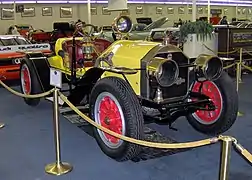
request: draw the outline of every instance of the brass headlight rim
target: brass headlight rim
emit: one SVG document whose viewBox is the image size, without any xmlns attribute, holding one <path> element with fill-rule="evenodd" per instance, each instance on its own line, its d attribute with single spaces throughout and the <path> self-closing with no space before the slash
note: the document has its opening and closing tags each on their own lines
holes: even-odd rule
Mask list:
<svg viewBox="0 0 252 180">
<path fill-rule="evenodd" d="M 214 81 L 220 78 L 221 75 L 223 71 L 223 64 L 222 60 L 218 57 L 212 57 L 214 58 L 210 58 L 207 62 L 204 67 L 204 69 L 203 73 L 206 79 L 206 80 L 210 81 Z M 212 77 L 210 79 L 209 76 L 207 75 L 207 71 L 206 73 L 208 66 L 209 68 L 209 62 L 215 60 L 215 62 L 217 58 L 220 63 L 219 71 Z"/>
<path fill-rule="evenodd" d="M 126 35 L 132 31 L 133 26 L 132 19 L 128 16 L 124 14 L 121 14 L 115 18 L 112 24 L 112 28 L 113 32 L 123 35 Z M 129 30 L 126 32 L 121 32 L 118 28 L 118 20 L 119 22 L 120 18 L 123 18 L 124 17 L 130 21 L 130 26 L 131 26 Z"/>
<path fill-rule="evenodd" d="M 155 74 L 155 77 L 157 81 L 160 86 L 165 88 L 168 87 L 169 87 L 175 84 L 179 76 L 179 67 L 176 61 L 175 60 L 171 60 L 165 59 L 167 60 L 162 61 L 159 65 Z M 160 77 L 157 76 L 159 76 L 159 72 L 162 71 L 163 67 L 162 67 L 164 63 L 168 63 L 166 62 L 172 62 L 176 67 L 176 71 L 174 77 L 174 79 L 172 83 L 165 85 L 161 83 L 160 82 Z"/>
</svg>

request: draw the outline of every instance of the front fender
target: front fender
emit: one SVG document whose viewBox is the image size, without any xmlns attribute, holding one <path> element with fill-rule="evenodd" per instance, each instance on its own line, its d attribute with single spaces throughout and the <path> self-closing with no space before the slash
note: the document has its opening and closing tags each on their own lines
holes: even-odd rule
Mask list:
<svg viewBox="0 0 252 180">
<path fill-rule="evenodd" d="M 34 69 L 38 80 L 41 86 L 41 92 L 45 92 L 51 89 L 50 82 L 50 65 L 49 65 L 47 57 L 45 57 L 43 53 L 27 53 L 26 55 L 26 59 L 23 60 L 31 63 Z"/>
<path fill-rule="evenodd" d="M 109 60 L 109 62 L 112 62 L 111 66 L 118 67 L 124 67 L 134 69 L 140 69 L 142 60 L 156 47 L 160 45 L 160 43 L 141 41 L 119 40 L 119 41 L 114 42 L 108 49 L 104 51 L 100 57 L 98 59 L 98 64 L 104 66 L 108 66 L 108 64 L 107 63 L 103 63 L 103 59 Z M 135 74 L 130 74 L 125 75 L 125 76 L 137 95 L 140 95 L 140 83 L 141 79 L 140 77 L 141 72 L 139 71 Z M 101 78 L 112 76 L 118 77 L 124 79 L 124 77 L 120 74 L 112 72 L 104 72 Z"/>
<path fill-rule="evenodd" d="M 92 85 L 98 81 L 98 79 L 100 79 L 105 70 L 102 69 L 98 67 L 93 67 L 95 68 L 91 68 L 87 70 L 78 83 L 79 87 L 80 86 Z"/>
</svg>

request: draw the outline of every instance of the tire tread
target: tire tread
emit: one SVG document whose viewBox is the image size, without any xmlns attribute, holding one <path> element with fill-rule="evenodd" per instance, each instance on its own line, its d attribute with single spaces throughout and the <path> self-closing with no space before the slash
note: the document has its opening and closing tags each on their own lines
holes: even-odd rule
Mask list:
<svg viewBox="0 0 252 180">
<path fill-rule="evenodd" d="M 218 86 L 218 87 L 222 94 L 223 102 L 223 108 L 224 108 L 222 113 L 218 120 L 214 123 L 213 124 L 207 125 L 202 124 L 195 119 L 192 115 L 188 115 L 187 118 L 190 124 L 198 131 L 208 135 L 218 135 L 225 132 L 230 129 L 235 122 L 237 118 L 238 108 L 238 94 L 236 90 L 235 86 L 232 80 L 226 72 L 223 72 L 220 78 L 213 82 Z"/>
<path fill-rule="evenodd" d="M 128 136 L 136 139 L 143 139 L 143 134 L 144 136 L 143 129 L 143 118 L 142 109 L 140 105 L 139 101 L 134 91 L 128 83 L 124 80 L 120 78 L 114 77 L 106 77 L 97 82 L 97 83 L 94 87 L 91 93 L 91 98 L 94 91 L 98 88 L 102 86 L 106 86 L 113 87 L 116 92 L 120 92 L 119 95 L 122 101 L 125 102 L 124 107 L 126 112 L 123 112 L 127 114 L 124 114 L 125 118 L 128 117 L 128 121 L 126 120 L 127 127 L 125 129 L 129 128 L 128 131 L 129 132 Z M 141 150 L 141 146 L 139 146 L 135 144 L 128 143 L 126 142 L 125 150 L 123 154 L 122 153 L 120 157 L 112 157 L 114 158 L 118 161 L 124 161 L 129 160 L 135 157 L 139 154 Z M 102 146 L 99 144 L 102 150 L 104 150 Z M 92 108 L 91 106 L 91 110 L 92 112 Z"/>
</svg>

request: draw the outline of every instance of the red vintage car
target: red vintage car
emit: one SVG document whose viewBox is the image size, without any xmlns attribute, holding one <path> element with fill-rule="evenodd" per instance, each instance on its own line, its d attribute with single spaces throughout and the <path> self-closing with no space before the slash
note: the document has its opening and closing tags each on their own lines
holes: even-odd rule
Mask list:
<svg viewBox="0 0 252 180">
<path fill-rule="evenodd" d="M 19 79 L 20 75 L 19 76 L 20 64 L 21 60 L 26 57 L 25 51 L 26 52 L 28 51 L 31 52 L 37 51 L 42 52 L 48 55 L 52 53 L 50 49 L 50 45 L 48 44 L 33 44 L 23 37 L 19 35 L 1 35 L 0 38 L 0 79 L 3 80 L 15 80 Z"/>
<path fill-rule="evenodd" d="M 37 32 L 35 31 L 30 33 L 29 36 L 29 40 L 30 40 L 35 43 L 49 43 L 51 46 L 51 48 L 53 51 L 56 40 L 60 38 L 72 37 L 74 33 L 75 29 L 75 25 L 67 22 L 56 22 L 53 24 L 54 30 L 51 32 Z M 105 39 L 101 38 L 96 38 L 94 41 L 94 43 L 99 53 L 103 52 L 107 47 L 111 45 L 111 42 Z M 94 32 L 98 32 L 98 28 L 95 26 L 91 24 L 85 24 L 82 28 L 89 27 L 92 29 L 90 31 Z M 87 32 L 87 33 L 91 33 L 92 32 Z M 77 54 L 75 55 L 78 55 L 78 51 Z"/>
<path fill-rule="evenodd" d="M 33 27 L 31 25 L 25 24 L 16 24 L 18 25 L 13 25 L 8 28 L 8 30 L 7 34 L 10 35 L 16 35 L 18 34 L 26 38 L 28 36 L 29 32 L 33 30 Z"/>
<path fill-rule="evenodd" d="M 54 30 L 50 32 L 39 31 L 37 30 L 30 31 L 29 36 L 28 34 L 28 39 L 32 41 L 33 42 L 40 43 L 45 42 L 50 43 L 48 42 L 53 43 L 59 38 L 68 37 L 72 37 L 72 36 L 74 32 L 74 28 L 70 23 L 66 22 L 56 22 L 53 24 L 53 28 Z"/>
</svg>

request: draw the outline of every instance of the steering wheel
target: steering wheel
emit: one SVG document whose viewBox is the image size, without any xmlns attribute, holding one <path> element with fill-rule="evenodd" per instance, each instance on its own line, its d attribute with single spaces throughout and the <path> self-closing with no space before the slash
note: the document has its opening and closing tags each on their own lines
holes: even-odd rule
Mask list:
<svg viewBox="0 0 252 180">
<path fill-rule="evenodd" d="M 99 33 L 97 27 L 91 24 L 84 24 L 81 22 L 75 24 L 75 32 L 74 34 L 78 36 L 78 35 L 84 38 L 80 41 L 75 41 L 75 45 L 78 46 L 82 47 L 84 42 L 85 46 L 92 46 L 91 48 L 93 49 L 95 53 L 99 56 L 99 54 L 94 44 L 94 40 L 95 42 L 96 38 L 101 37 L 99 36 L 103 33 L 103 29 L 102 27 Z"/>
<path fill-rule="evenodd" d="M 95 38 L 100 36 L 103 32 L 103 28 L 102 27 L 100 31 L 98 31 L 97 27 L 92 24 L 78 24 L 78 23 L 74 26 L 76 26 L 76 30 L 77 34 L 78 34 L 84 37 L 88 37 L 93 39 L 94 40 Z"/>
<path fill-rule="evenodd" d="M 94 25 L 90 24 L 84 24 L 82 28 L 82 29 L 86 35 L 91 36 L 94 34 L 92 33 L 98 33 L 98 31 L 96 27 Z M 88 30 L 90 31 L 85 31 Z"/>
<path fill-rule="evenodd" d="M 80 23 L 76 23 L 75 28 L 76 29 L 75 33 L 82 36 L 91 37 L 93 32 L 94 32 L 96 28 L 95 27 L 94 25 L 90 24 L 84 24 L 84 26 L 82 22 Z"/>
</svg>

